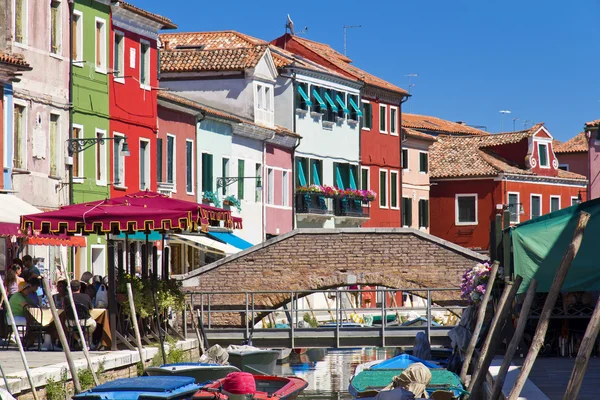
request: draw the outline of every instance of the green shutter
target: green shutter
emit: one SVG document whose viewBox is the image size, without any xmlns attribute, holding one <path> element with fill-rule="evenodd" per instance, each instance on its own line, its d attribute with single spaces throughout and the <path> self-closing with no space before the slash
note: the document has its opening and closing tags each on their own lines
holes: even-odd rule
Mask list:
<svg viewBox="0 0 600 400">
<path fill-rule="evenodd" d="M 157 173 L 157 181 L 162 183 L 163 179 L 163 139 L 158 137 L 157 142 L 157 169 L 156 167 Z"/>
<path fill-rule="evenodd" d="M 371 129 L 372 127 L 372 107 L 371 103 L 363 103 L 364 125 L 365 128 Z"/>
<path fill-rule="evenodd" d="M 380 106 L 380 130 L 381 132 L 385 132 L 387 130 L 386 123 L 386 107 L 382 106 Z"/>
<path fill-rule="evenodd" d="M 318 166 L 318 161 L 316 160 L 311 160 L 312 167 L 311 171 L 312 175 L 312 181 L 314 185 L 321 185 L 320 178 L 320 176 Z"/>
<path fill-rule="evenodd" d="M 171 183 L 171 184 L 175 183 L 174 180 L 174 151 L 175 153 L 174 144 L 174 137 L 170 136 L 167 136 L 167 183 Z"/>
<path fill-rule="evenodd" d="M 52 1 L 51 6 L 51 53 L 58 53 L 58 7 L 60 3 Z"/>
<path fill-rule="evenodd" d="M 336 184 L 339 189 L 345 189 L 341 175 L 340 170 L 339 164 L 336 163 L 335 166 L 335 170 Z"/>
<path fill-rule="evenodd" d="M 408 199 L 407 197 L 406 214 L 407 217 L 406 226 L 411 227 L 412 225 L 412 201 L 409 197 Z"/>
<path fill-rule="evenodd" d="M 355 180 L 353 168 L 354 168 L 353 166 L 349 166 L 349 182 L 350 188 L 356 190 L 357 188 L 357 186 Z"/>
<path fill-rule="evenodd" d="M 429 201 L 427 200 L 423 200 L 424 206 L 423 204 L 424 216 L 424 223 L 423 227 L 428 228 L 429 226 Z"/>
<path fill-rule="evenodd" d="M 303 168 L 302 161 L 299 157 L 297 160 L 297 173 L 298 179 L 300 186 L 306 186 L 306 180 Z"/>
<path fill-rule="evenodd" d="M 394 173 L 390 173 L 390 199 L 391 207 L 398 207 L 397 197 L 398 191 L 398 175 Z"/>
<path fill-rule="evenodd" d="M 241 200 L 244 198 L 244 193 L 245 179 L 243 178 L 245 175 L 245 161 L 243 160 L 238 160 L 238 199 Z"/>
<path fill-rule="evenodd" d="M 213 158 L 212 154 L 202 153 L 202 191 L 204 192 L 209 191 L 213 191 Z"/>
<path fill-rule="evenodd" d="M 428 171 L 428 154 L 426 153 L 420 153 L 420 172 L 424 172 L 427 173 Z"/>
<path fill-rule="evenodd" d="M 189 141 L 186 141 L 186 191 L 189 193 L 193 192 L 193 159 L 192 161 L 193 153 L 193 143 Z"/>
</svg>

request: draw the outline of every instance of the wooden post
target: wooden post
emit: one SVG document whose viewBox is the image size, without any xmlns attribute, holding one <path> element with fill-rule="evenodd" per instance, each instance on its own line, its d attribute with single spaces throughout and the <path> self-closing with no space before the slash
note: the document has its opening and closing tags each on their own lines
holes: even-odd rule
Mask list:
<svg viewBox="0 0 600 400">
<path fill-rule="evenodd" d="M 579 216 L 572 240 L 567 249 L 562 259 L 553 281 L 540 316 L 531 346 L 510 394 L 507 400 L 517 400 L 532 368 L 538 353 L 543 345 L 549 322 L 549 320 L 564 281 L 572 263 L 579 250 L 585 229 L 590 218 L 590 214 L 582 211 Z"/>
<path fill-rule="evenodd" d="M 108 275 L 108 308 L 110 329 L 112 338 L 117 338 L 117 307 L 116 292 L 117 280 L 115 274 L 115 241 L 109 240 L 107 234 Z M 123 251 L 117 251 L 118 261 L 118 275 L 120 279 L 124 279 L 123 260 Z M 112 352 L 117 350 L 117 340 L 112 340 L 111 348 Z"/>
<path fill-rule="evenodd" d="M 201 351 L 201 355 L 205 353 L 204 343 L 201 336 L 197 325 L 195 320 L 196 316 L 196 314 L 193 309 L 191 302 L 190 304 L 188 304 L 190 312 L 192 323 L 193 326 L 199 343 L 199 347 Z"/>
<path fill-rule="evenodd" d="M 37 400 L 39 399 L 37 393 L 35 385 L 32 378 L 28 363 L 26 358 L 17 327 L 11 307 L 9 303 L 3 280 L 0 273 L 0 290 L 8 318 L 8 322 L 11 324 L 19 350 L 32 392 L 34 399 Z"/>
<path fill-rule="evenodd" d="M 137 345 L 140 358 L 140 362 L 145 369 L 145 360 L 143 354 L 143 348 L 140 335 L 134 303 L 133 293 L 132 292 L 131 283 L 127 281 L 127 288 L 130 308 L 132 323 L 133 323 L 134 331 L 136 339 L 136 345 Z"/>
<path fill-rule="evenodd" d="M 494 383 L 490 399 L 494 400 L 498 399 L 502 391 L 505 379 L 512 360 L 519 344 L 522 338 L 529 315 L 531 306 L 535 296 L 537 285 L 537 281 L 533 278 L 530 282 L 526 296 L 521 309 L 515 333 L 514 333 L 505 355 L 499 371 Z"/>
<path fill-rule="evenodd" d="M 496 214 L 494 221 L 495 226 L 494 233 L 495 250 L 496 257 L 490 259 L 499 261 L 502 266 L 502 256 L 503 258 L 502 249 L 502 243 L 503 239 L 502 228 L 502 214 Z"/>
<path fill-rule="evenodd" d="M 477 315 L 475 328 L 465 354 L 465 359 L 464 359 L 460 375 L 460 379 L 465 383 L 468 371 L 468 369 L 481 331 L 487 308 L 487 307 L 499 266 L 499 262 L 495 261 L 492 265 L 486 291 L 478 310 Z"/>
<path fill-rule="evenodd" d="M 82 346 L 82 350 L 86 359 L 88 367 L 92 374 L 95 385 L 98 386 L 99 382 L 95 371 L 92 364 L 90 356 L 88 351 L 86 339 L 83 332 L 77 312 L 70 284 L 70 279 L 69 274 L 65 274 L 67 286 L 67 291 L 69 300 L 73 313 L 78 334 L 79 334 Z M 60 252 L 61 264 L 64 269 L 64 264 L 62 260 L 62 252 Z"/>
<path fill-rule="evenodd" d="M 496 231 L 497 225 L 496 227 L 497 221 L 496 219 L 492 219 L 490 222 L 489 239 L 489 258 L 492 260 L 497 260 L 498 258 L 497 252 Z"/>
<path fill-rule="evenodd" d="M 78 375 L 77 374 L 77 370 L 74 363 L 66 336 L 62 325 L 52 296 L 47 296 L 53 318 L 54 324 L 56 329 L 71 373 L 75 390 L 78 394 L 82 391 Z M 50 288 L 45 278 L 41 280 L 44 287 L 44 291 L 47 293 L 51 293 Z"/>
<path fill-rule="evenodd" d="M 484 342 L 478 362 L 469 385 L 469 392 L 477 398 L 473 393 L 480 393 L 481 388 L 496 350 L 502 339 L 502 331 L 506 320 L 509 315 L 512 305 L 512 301 L 515 297 L 518 289 L 522 281 L 522 276 L 517 276 L 514 282 L 507 282 L 495 315 L 485 342 Z"/>
<path fill-rule="evenodd" d="M 310 294 L 304 297 L 306 301 L 312 316 L 315 321 L 317 321 L 316 315 L 315 314 L 312 308 L 309 297 L 310 297 Z"/>
<path fill-rule="evenodd" d="M 599 298 L 587 328 L 576 358 L 574 368 L 565 393 L 563 400 L 577 399 L 588 364 L 590 356 L 600 329 L 600 298 Z"/>
<path fill-rule="evenodd" d="M 512 243 L 509 229 L 510 227 L 510 210 L 505 210 L 503 214 L 503 237 L 502 241 L 503 249 L 503 264 L 505 277 L 509 279 L 512 275 L 511 252 Z M 516 211 L 519 212 L 519 210 Z"/>
<path fill-rule="evenodd" d="M 329 299 L 327 296 L 326 292 L 322 292 L 325 298 L 327 306 L 328 312 L 329 313 L 332 320 L 332 321 L 336 321 L 336 319 L 333 314 L 331 310 L 331 308 L 330 304 Z"/>
</svg>

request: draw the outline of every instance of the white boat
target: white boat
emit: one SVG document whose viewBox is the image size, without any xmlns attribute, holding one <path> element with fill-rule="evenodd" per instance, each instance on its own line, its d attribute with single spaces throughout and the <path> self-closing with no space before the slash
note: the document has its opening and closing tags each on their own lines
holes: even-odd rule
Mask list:
<svg viewBox="0 0 600 400">
<path fill-rule="evenodd" d="M 197 383 L 203 383 L 208 381 L 212 381 L 223 378 L 232 372 L 238 372 L 241 370 L 236 367 L 231 365 L 224 365 L 207 363 L 193 362 L 185 362 L 183 363 L 167 364 L 156 367 L 148 367 L 145 371 L 146 375 L 153 376 L 182 376 L 193 377 Z"/>
</svg>

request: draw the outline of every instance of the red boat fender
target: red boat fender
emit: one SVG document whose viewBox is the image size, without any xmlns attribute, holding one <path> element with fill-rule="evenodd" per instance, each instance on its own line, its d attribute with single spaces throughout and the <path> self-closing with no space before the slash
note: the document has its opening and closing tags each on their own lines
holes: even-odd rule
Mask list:
<svg viewBox="0 0 600 400">
<path fill-rule="evenodd" d="M 247 372 L 233 372 L 229 373 L 223 381 L 223 390 L 229 393 L 234 394 L 256 394 L 256 383 L 254 378 L 252 374 Z"/>
</svg>

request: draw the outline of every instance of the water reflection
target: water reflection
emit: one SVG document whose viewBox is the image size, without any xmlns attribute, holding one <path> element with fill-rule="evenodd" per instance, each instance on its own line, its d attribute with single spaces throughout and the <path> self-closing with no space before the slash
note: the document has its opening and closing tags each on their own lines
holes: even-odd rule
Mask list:
<svg viewBox="0 0 600 400">
<path fill-rule="evenodd" d="M 354 370 L 358 364 L 376 360 L 383 360 L 394 356 L 397 352 L 395 348 L 358 348 L 354 349 L 309 349 L 303 354 L 292 353 L 288 363 L 277 366 L 276 375 L 295 375 L 308 381 L 308 386 L 299 399 L 352 399 L 347 389 Z"/>
</svg>

